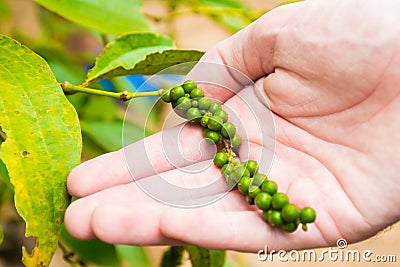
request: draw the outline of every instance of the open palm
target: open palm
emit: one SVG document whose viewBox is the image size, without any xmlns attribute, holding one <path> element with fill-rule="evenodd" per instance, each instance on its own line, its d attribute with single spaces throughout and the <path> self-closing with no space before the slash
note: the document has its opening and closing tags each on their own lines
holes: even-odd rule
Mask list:
<svg viewBox="0 0 400 267">
<path fill-rule="evenodd" d="M 188 209 L 175 208 L 161 203 L 150 197 L 138 187 L 137 181 L 151 180 L 157 173 L 173 183 L 192 186 L 205 184 L 220 171 L 212 166 L 203 172 L 183 175 L 179 169 L 189 161 L 192 165 L 212 159 L 214 151 L 194 145 L 203 139 L 200 129 L 188 124 L 179 132 L 177 127 L 152 136 L 128 147 L 124 151 L 133 151 L 147 143 L 147 156 L 137 155 L 134 182 L 125 163 L 123 151 L 107 154 L 82 164 L 71 173 L 68 182 L 70 193 L 82 198 L 71 205 L 67 211 L 65 221 L 70 234 L 84 239 L 96 236 L 107 242 L 140 245 L 169 244 L 196 244 L 207 248 L 257 251 L 267 245 L 271 249 L 291 249 L 333 245 L 339 237 L 352 242 L 369 237 L 385 227 L 399 220 L 400 188 L 399 182 L 400 138 L 399 94 L 400 74 L 400 27 L 395 23 L 400 13 L 400 5 L 394 1 L 385 1 L 385 7 L 379 1 L 310 1 L 289 5 L 270 12 L 244 30 L 217 45 L 204 56 L 203 61 L 220 62 L 235 67 L 257 83 L 258 88 L 245 88 L 236 95 L 204 88 L 205 95 L 223 101 L 229 110 L 241 110 L 239 120 L 249 132 L 243 143 L 249 144 L 248 149 L 239 151 L 239 156 L 244 160 L 272 154 L 270 143 L 260 142 L 264 137 L 253 131 L 254 121 L 242 107 L 243 99 L 255 110 L 262 126 L 264 114 L 272 114 L 275 124 L 275 152 L 273 164 L 268 176 L 278 183 L 280 191 L 287 193 L 291 201 L 301 207 L 312 206 L 317 210 L 317 219 L 307 232 L 298 231 L 289 234 L 268 226 L 257 211 L 249 206 L 241 194 L 234 190 L 214 203 L 200 208 Z M 159 151 L 166 137 L 170 140 L 176 139 L 182 149 L 174 164 Z M 223 193 L 227 188 L 221 177 L 218 186 L 203 195 L 192 196 L 199 199 Z"/>
</svg>

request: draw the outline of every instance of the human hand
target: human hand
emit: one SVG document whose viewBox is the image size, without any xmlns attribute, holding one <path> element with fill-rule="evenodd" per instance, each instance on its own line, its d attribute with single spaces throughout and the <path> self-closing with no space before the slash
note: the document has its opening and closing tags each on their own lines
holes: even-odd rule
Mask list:
<svg viewBox="0 0 400 267">
<path fill-rule="evenodd" d="M 308 232 L 299 231 L 289 234 L 268 226 L 257 212 L 250 207 L 238 192 L 231 192 L 215 203 L 197 209 L 180 209 L 161 204 L 145 194 L 130 177 L 122 151 L 108 154 L 82 164 L 71 173 L 68 182 L 70 193 L 83 198 L 73 203 L 67 210 L 65 222 L 70 233 L 79 238 L 91 238 L 95 236 L 107 242 L 140 245 L 169 244 L 193 244 L 216 249 L 229 249 L 254 252 L 267 245 L 271 249 L 292 249 L 333 245 L 340 236 L 352 242 L 369 237 L 385 227 L 399 220 L 400 188 L 398 181 L 399 162 L 400 119 L 396 112 L 400 107 L 398 86 L 400 78 L 397 71 L 400 67 L 400 29 L 396 22 L 400 12 L 400 5 L 395 1 L 308 1 L 285 6 L 270 12 L 242 31 L 207 52 L 202 60 L 224 63 L 241 71 L 257 83 L 259 89 L 255 95 L 245 89 L 242 95 L 260 114 L 269 112 L 261 96 L 267 96 L 276 126 L 276 142 L 274 163 L 268 176 L 277 182 L 281 191 L 286 192 L 293 203 L 303 206 L 313 206 L 317 212 L 316 225 L 310 225 Z M 132 149 L 148 142 L 148 156 L 154 167 L 140 169 L 134 179 L 145 180 L 159 172 L 178 183 L 201 183 L 220 171 L 212 166 L 204 173 L 183 176 L 158 151 L 162 144 L 162 134 L 172 137 L 177 134 L 175 128 L 132 145 Z M 188 124 L 179 136 L 183 156 L 190 158 L 193 163 L 212 158 L 213 153 L 205 149 L 202 155 L 194 143 L 202 140 L 201 131 Z M 241 102 L 237 96 L 204 89 L 206 96 L 218 98 L 234 111 Z M 243 142 L 250 142 L 249 157 L 256 158 L 267 149 L 256 142 L 259 137 L 256 133 Z M 252 129 L 253 125 L 244 111 L 243 123 L 247 129 Z M 209 194 L 218 194 L 227 189 L 221 181 L 219 188 Z"/>
</svg>

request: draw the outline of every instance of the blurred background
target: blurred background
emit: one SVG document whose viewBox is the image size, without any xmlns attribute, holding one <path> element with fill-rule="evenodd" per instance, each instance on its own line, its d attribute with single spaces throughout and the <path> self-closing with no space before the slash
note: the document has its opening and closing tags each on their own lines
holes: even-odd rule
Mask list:
<svg viewBox="0 0 400 267">
<path fill-rule="evenodd" d="M 86 72 L 93 64 L 97 55 L 108 41 L 112 40 L 115 36 L 102 34 L 75 24 L 45 9 L 31 0 L 0 0 L 0 33 L 10 36 L 24 44 L 46 59 L 59 81 L 69 81 L 74 84 L 78 84 L 84 80 Z M 184 49 L 206 50 L 245 26 L 259 16 L 282 2 L 278 0 L 241 0 L 237 8 L 244 11 L 240 15 L 218 14 L 212 10 L 217 1 L 199 1 L 199 6 L 211 8 L 198 9 L 192 1 L 143 0 L 142 12 L 155 32 L 168 35 L 175 39 L 177 48 Z M 120 148 L 124 113 L 127 105 L 111 99 L 77 94 L 68 97 L 76 109 L 81 120 L 83 139 L 83 161 Z M 56 267 L 71 266 L 158 266 L 166 247 L 144 247 L 112 246 L 96 240 L 84 241 L 75 240 L 63 229 L 60 247 L 50 266 Z M 4 233 L 4 240 L 0 247 L 0 267 L 21 266 L 21 246 L 33 247 L 34 241 L 24 237 L 25 224 L 16 212 L 13 203 L 12 187 L 7 180 L 7 171 L 0 161 L 0 207 L 0 225 Z M 157 103 L 155 97 L 135 101 L 135 116 L 129 116 L 124 131 L 135 141 L 160 130 L 166 115 L 170 112 L 169 106 Z M 395 255 L 400 262 L 400 226 L 394 225 L 366 241 L 350 245 L 348 249 L 370 250 L 376 255 Z M 243 266 L 278 266 L 286 264 L 331 266 L 335 265 L 346 266 L 362 266 L 366 263 L 343 262 L 303 263 L 284 263 L 277 260 L 262 262 L 258 260 L 257 255 L 234 252 L 228 252 L 226 266 L 236 267 Z M 137 90 L 147 78 L 137 75 L 128 77 L 102 81 L 95 86 L 110 91 Z M 394 263 L 375 263 L 370 266 L 399 266 Z M 154 86 L 148 84 L 140 90 L 155 90 Z M 189 257 L 185 254 L 186 266 L 190 266 Z M 152 111 L 147 123 L 146 118 L 150 108 Z M 230 1 L 220 1 L 221 6 Z"/>
</svg>

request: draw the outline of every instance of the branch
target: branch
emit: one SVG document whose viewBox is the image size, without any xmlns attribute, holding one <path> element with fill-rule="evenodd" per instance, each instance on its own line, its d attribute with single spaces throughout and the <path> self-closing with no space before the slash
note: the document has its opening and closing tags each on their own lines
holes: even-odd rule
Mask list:
<svg viewBox="0 0 400 267">
<path fill-rule="evenodd" d="M 73 252 L 68 251 L 68 250 L 61 240 L 60 239 L 58 244 L 61 251 L 62 251 L 64 260 L 72 266 L 70 267 L 86 267 L 87 265 L 80 259 L 79 259 L 77 255 Z"/>
<path fill-rule="evenodd" d="M 62 82 L 60 85 L 65 94 L 73 94 L 78 92 L 95 95 L 104 96 L 110 97 L 123 100 L 123 101 L 127 101 L 133 98 L 140 97 L 157 96 L 161 96 L 165 90 L 161 89 L 157 91 L 147 92 L 130 92 L 126 91 L 120 92 L 110 92 L 102 90 L 90 88 L 74 85 L 68 82 Z"/>
</svg>

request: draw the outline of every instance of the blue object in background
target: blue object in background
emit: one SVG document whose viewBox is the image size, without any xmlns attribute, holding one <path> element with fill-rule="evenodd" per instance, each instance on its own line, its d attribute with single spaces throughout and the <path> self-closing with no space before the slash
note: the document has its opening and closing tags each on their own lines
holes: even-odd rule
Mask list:
<svg viewBox="0 0 400 267">
<path fill-rule="evenodd" d="M 140 89 L 141 92 L 148 92 L 160 90 L 162 86 L 173 86 L 181 83 L 183 79 L 183 75 L 163 75 L 155 76 L 151 77 L 151 81 L 148 81 L 149 77 L 142 75 L 131 75 L 127 76 L 119 77 L 126 82 L 126 85 L 130 85 L 130 88 L 126 88 L 126 90 L 131 91 L 137 91 Z M 98 81 L 99 85 L 109 92 L 117 92 L 116 87 L 110 79 L 105 79 Z M 158 97 L 146 97 L 146 99 L 150 101 L 154 101 L 158 99 Z M 88 72 L 93 66 L 89 65 L 85 67 Z"/>
<path fill-rule="evenodd" d="M 131 75 L 125 77 L 128 82 L 132 85 L 136 92 L 140 87 L 140 91 L 143 92 L 148 92 L 155 91 L 160 89 L 160 87 L 155 84 L 148 82 L 146 83 L 147 78 L 145 76 L 141 75 Z"/>
<path fill-rule="evenodd" d="M 107 91 L 111 92 L 115 92 L 116 91 L 114 86 L 110 80 L 108 79 L 103 79 L 105 80 L 100 80 L 98 83 Z"/>
<path fill-rule="evenodd" d="M 166 85 L 171 86 L 181 83 L 183 77 L 180 75 L 165 75 L 155 76 L 151 78 L 151 81 L 148 81 L 148 77 L 143 75 L 131 75 L 129 76 L 121 77 L 121 79 L 125 79 L 126 83 L 130 85 L 130 90 L 134 91 L 147 92 L 156 91 L 161 89 L 162 85 Z M 109 79 L 105 79 L 98 82 L 106 91 L 112 92 L 116 92 L 116 89 L 113 83 Z M 154 101 L 158 99 L 157 97 L 146 97 L 146 99 L 150 101 Z"/>
<path fill-rule="evenodd" d="M 146 83 L 146 77 L 142 75 L 129 75 L 131 76 L 120 77 L 120 79 L 124 79 L 126 81 L 127 85 L 130 85 L 130 87 L 128 91 L 133 90 L 131 91 L 136 91 L 140 88 L 141 93 L 142 92 L 146 92 L 155 91 L 159 89 L 159 87 L 155 85 L 150 83 Z M 108 79 L 103 79 L 105 80 L 101 80 L 98 82 L 104 89 L 105 90 L 111 92 L 115 92 L 117 91 L 114 84 Z"/>
</svg>

